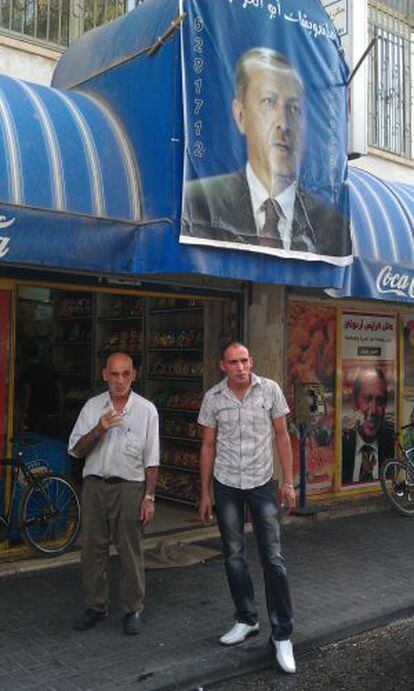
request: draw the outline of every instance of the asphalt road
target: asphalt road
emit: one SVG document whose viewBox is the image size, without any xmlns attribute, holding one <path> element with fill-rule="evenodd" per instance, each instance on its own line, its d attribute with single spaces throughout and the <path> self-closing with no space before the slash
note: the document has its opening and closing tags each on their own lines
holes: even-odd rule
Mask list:
<svg viewBox="0 0 414 691">
<path fill-rule="evenodd" d="M 205 687 L 204 691 L 257 691 L 265 689 L 269 691 L 414 691 L 414 617 L 394 622 L 390 624 L 315 650 L 304 657 L 297 659 L 297 675 L 288 676 L 275 669 L 271 669 L 246 675 Z"/>
</svg>

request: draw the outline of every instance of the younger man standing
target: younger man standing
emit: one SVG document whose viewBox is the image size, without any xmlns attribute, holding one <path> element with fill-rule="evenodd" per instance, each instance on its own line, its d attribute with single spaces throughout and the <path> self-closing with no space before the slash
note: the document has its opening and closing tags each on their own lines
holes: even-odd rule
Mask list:
<svg viewBox="0 0 414 691">
<path fill-rule="evenodd" d="M 227 377 L 205 394 L 197 421 L 204 427 L 200 463 L 201 481 L 200 516 L 203 521 L 213 518 L 210 488 L 212 476 L 218 524 L 221 535 L 227 576 L 236 611 L 236 623 L 219 641 L 226 646 L 240 643 L 259 630 L 252 583 L 246 558 L 244 530 L 245 506 L 249 507 L 264 574 L 267 608 L 271 626 L 271 639 L 274 646 L 278 663 L 285 672 L 294 673 L 296 669 L 290 637 L 292 632 L 292 606 L 284 561 L 280 551 L 280 534 L 275 487 L 273 481 L 273 441 L 274 437 L 284 479 L 281 491 L 281 501 L 291 510 L 295 505 L 295 494 L 292 477 L 292 453 L 285 417 L 289 410 L 282 391 L 276 382 L 255 375 L 252 370 L 253 360 L 247 348 L 239 342 L 231 342 L 222 351 L 220 367 Z"/>
</svg>

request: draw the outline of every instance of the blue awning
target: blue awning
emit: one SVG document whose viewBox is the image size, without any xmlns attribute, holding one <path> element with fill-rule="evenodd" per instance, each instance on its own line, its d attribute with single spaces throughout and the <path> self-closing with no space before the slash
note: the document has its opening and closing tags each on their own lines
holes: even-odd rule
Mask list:
<svg viewBox="0 0 414 691">
<path fill-rule="evenodd" d="M 70 46 L 56 70 L 53 89 L 0 76 L 0 258 L 2 265 L 136 276 L 150 276 L 192 273 L 282 285 L 342 289 L 341 295 L 414 302 L 414 254 L 413 241 L 414 187 L 385 182 L 354 167 L 349 170 L 350 200 L 355 260 L 349 267 L 336 267 L 323 262 L 307 262 L 218 248 L 179 244 L 183 154 L 182 89 L 180 65 L 180 36 L 178 31 L 151 57 L 146 51 L 169 26 L 179 12 L 179 0 L 151 0 L 112 23 L 88 33 Z"/>
<path fill-rule="evenodd" d="M 392 183 L 381 179 L 372 174 L 355 167 L 349 167 L 351 221 L 354 261 L 344 271 L 344 283 L 341 291 L 335 292 L 336 296 L 370 298 L 392 301 L 414 302 L 414 186 L 402 183 Z"/>
<path fill-rule="evenodd" d="M 0 170 L 0 264 L 31 268 L 38 267 L 103 275 L 156 276 L 174 274 L 198 274 L 275 284 L 325 288 L 342 286 L 342 268 L 323 262 L 306 262 L 263 255 L 255 256 L 248 252 L 179 244 L 183 162 L 182 91 L 180 63 L 180 35 L 177 31 L 155 55 L 148 56 L 146 50 L 178 15 L 179 0 L 152 0 L 112 23 L 90 32 L 70 46 L 56 70 L 52 89 L 0 77 L 0 130 L 4 141 Z"/>
<path fill-rule="evenodd" d="M 130 273 L 133 269 L 136 246 L 136 227 L 143 219 L 141 180 L 135 154 L 119 120 L 106 104 L 93 95 L 62 91 L 25 82 L 0 75 L 0 259 L 2 264 L 31 268 L 38 267 L 69 270 L 80 272 Z"/>
<path fill-rule="evenodd" d="M 90 95 L 65 92 L 13 79 L 0 74 L 0 170 L 5 172 L 0 176 L 0 201 L 6 204 L 58 212 L 80 214 L 97 218 L 108 218 L 138 222 L 142 217 L 141 185 L 136 159 L 122 128 L 109 109 Z"/>
</svg>

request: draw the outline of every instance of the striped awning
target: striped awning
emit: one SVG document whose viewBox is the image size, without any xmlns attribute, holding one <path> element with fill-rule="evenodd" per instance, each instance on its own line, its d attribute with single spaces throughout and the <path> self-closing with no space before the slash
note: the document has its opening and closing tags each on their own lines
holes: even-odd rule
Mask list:
<svg viewBox="0 0 414 691">
<path fill-rule="evenodd" d="M 88 216 L 97 219 L 115 219 L 128 222 L 139 222 L 142 217 L 141 184 L 137 163 L 129 142 L 122 128 L 108 107 L 90 95 L 66 92 L 25 82 L 0 75 L 0 170 L 5 171 L 0 177 L 0 204 L 32 209 Z"/>
<path fill-rule="evenodd" d="M 403 183 L 388 182 L 356 167 L 349 167 L 349 177 L 351 221 L 354 261 L 344 270 L 345 274 L 343 288 L 338 295 L 349 297 L 371 298 L 391 301 L 414 302 L 414 186 Z"/>
</svg>

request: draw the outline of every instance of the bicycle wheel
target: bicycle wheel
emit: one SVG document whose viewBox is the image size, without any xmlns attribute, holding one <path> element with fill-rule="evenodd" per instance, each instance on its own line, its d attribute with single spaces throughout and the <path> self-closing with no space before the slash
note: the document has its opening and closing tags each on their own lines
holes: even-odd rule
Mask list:
<svg viewBox="0 0 414 691">
<path fill-rule="evenodd" d="M 57 474 L 48 474 L 39 478 L 25 490 L 21 497 L 19 507 L 19 525 L 25 542 L 35 551 L 45 556 L 54 556 L 64 553 L 75 543 L 80 527 L 80 501 L 74 485 L 68 478 Z"/>
<path fill-rule="evenodd" d="M 380 470 L 380 481 L 384 493 L 391 505 L 401 513 L 406 516 L 414 516 L 414 478 L 408 472 L 407 466 L 405 462 L 398 459 L 390 459 L 385 461 Z"/>
</svg>

